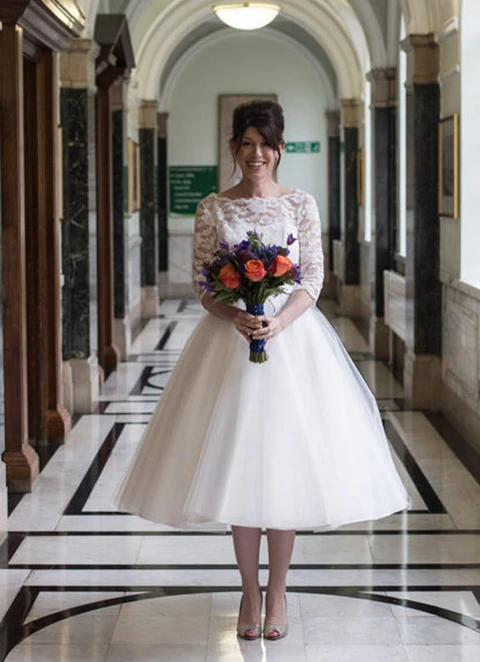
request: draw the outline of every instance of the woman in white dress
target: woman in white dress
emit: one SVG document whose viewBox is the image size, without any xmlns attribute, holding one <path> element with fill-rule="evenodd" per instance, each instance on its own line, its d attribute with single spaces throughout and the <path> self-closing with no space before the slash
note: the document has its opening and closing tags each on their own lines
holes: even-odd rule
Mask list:
<svg viewBox="0 0 480 662">
<path fill-rule="evenodd" d="M 407 508 L 410 501 L 393 463 L 376 402 L 333 329 L 315 305 L 323 282 L 323 260 L 320 223 L 316 202 L 310 194 L 281 187 L 273 178 L 284 148 L 282 108 L 275 102 L 257 101 L 239 106 L 234 112 L 231 151 L 244 176 L 237 185 L 221 193 L 208 196 L 198 204 L 194 241 L 194 288 L 207 312 L 189 339 L 146 430 L 142 442 L 118 496 L 118 507 L 157 522 L 185 528 L 214 522 L 231 527 L 235 553 L 241 576 L 243 594 L 236 633 L 244 639 L 256 639 L 260 634 L 262 596 L 259 581 L 259 553 L 262 528 L 267 532 L 269 568 L 263 636 L 274 641 L 287 634 L 286 579 L 297 529 L 332 529 L 347 523 L 380 518 Z M 247 231 L 256 229 L 266 242 L 285 246 L 289 233 L 298 239 L 290 248 L 290 258 L 301 265 L 302 281 L 286 293 L 269 298 L 263 316 L 254 317 L 239 306 L 216 303 L 200 286 L 202 268 L 223 239 L 232 245 L 246 238 Z M 248 343 L 252 337 L 267 340 L 270 361 L 260 365 L 249 362 Z"/>
</svg>

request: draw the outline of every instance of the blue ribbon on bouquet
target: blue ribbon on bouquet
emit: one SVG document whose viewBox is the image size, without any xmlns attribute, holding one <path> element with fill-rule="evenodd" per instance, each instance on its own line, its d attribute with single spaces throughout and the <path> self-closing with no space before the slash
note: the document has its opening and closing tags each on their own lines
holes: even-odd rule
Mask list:
<svg viewBox="0 0 480 662">
<path fill-rule="evenodd" d="M 262 363 L 268 360 L 268 355 L 265 350 L 266 340 L 262 339 L 252 339 L 250 343 L 250 361 L 256 363 Z M 253 315 L 258 316 L 264 314 L 264 304 L 260 303 L 248 304 L 247 302 L 246 307 L 247 312 Z"/>
</svg>

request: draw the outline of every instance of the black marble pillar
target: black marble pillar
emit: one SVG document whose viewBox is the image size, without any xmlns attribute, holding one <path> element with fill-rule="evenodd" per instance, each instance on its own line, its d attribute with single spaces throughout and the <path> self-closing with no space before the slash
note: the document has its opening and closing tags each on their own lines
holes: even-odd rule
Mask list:
<svg viewBox="0 0 480 662">
<path fill-rule="evenodd" d="M 407 125 L 414 135 L 409 145 L 410 154 L 408 160 L 410 167 L 407 176 L 410 180 L 410 211 L 407 215 L 408 222 L 407 231 L 406 281 L 407 291 L 407 348 L 416 355 L 420 354 L 441 355 L 441 286 L 439 278 L 440 234 L 438 216 L 438 128 L 440 93 L 438 82 L 422 84 L 413 83 L 408 86 L 407 117 Z"/>
<path fill-rule="evenodd" d="M 333 240 L 341 240 L 341 206 L 340 183 L 340 136 L 330 136 L 328 139 L 328 175 L 329 197 L 328 207 L 329 209 L 329 251 L 330 265 L 333 265 Z"/>
<path fill-rule="evenodd" d="M 5 450 L 5 415 L 4 372 L 3 322 L 3 297 L 0 297 L 0 454 Z M 2 290 L 2 270 L 1 266 L 2 246 L 3 239 L 2 234 L 1 209 L 1 204 L 0 206 L 0 293 Z M 0 510 L 2 505 L 2 490 L 5 486 L 4 474 L 0 470 Z M 2 531 L 1 527 L 2 523 L 2 512 L 0 511 L 0 543 L 1 545 Z M 0 200 L 1 198 L 1 181 L 0 183 Z"/>
<path fill-rule="evenodd" d="M 168 113 L 162 112 L 157 114 L 157 129 L 158 133 L 157 144 L 157 199 L 158 221 L 158 266 L 159 272 L 166 274 L 168 271 L 168 219 L 169 207 L 168 184 L 168 138 L 167 127 Z"/>
<path fill-rule="evenodd" d="M 344 127 L 344 160 L 345 164 L 344 171 L 345 224 L 343 241 L 344 245 L 344 258 L 345 262 L 344 281 L 344 285 L 359 285 L 360 281 L 360 256 L 358 238 L 358 212 L 357 189 L 357 161 L 358 139 L 358 127 Z"/>
<path fill-rule="evenodd" d="M 142 238 L 141 259 L 141 287 L 157 286 L 157 233 L 155 211 L 155 145 L 156 137 L 154 128 L 139 128 L 140 159 L 141 204 L 140 213 L 140 233 Z"/>
<path fill-rule="evenodd" d="M 384 271 L 393 268 L 396 239 L 396 199 L 397 195 L 396 172 L 396 106 L 374 108 L 373 148 L 374 152 L 374 197 L 375 221 L 372 232 L 370 257 L 371 263 L 371 311 L 378 318 L 384 318 Z"/>
<path fill-rule="evenodd" d="M 86 359 L 96 351 L 96 321 L 91 314 L 91 295 L 96 289 L 96 255 L 95 232 L 96 216 L 94 211 L 95 205 L 95 180 L 94 97 L 87 89 L 62 88 L 60 94 L 60 108 L 63 142 L 63 188 L 62 265 L 64 277 L 64 284 L 62 296 L 62 315 L 63 359 Z"/>
<path fill-rule="evenodd" d="M 128 271 L 128 256 L 126 250 L 127 240 L 125 218 L 125 202 L 127 194 L 126 187 L 124 161 L 125 127 L 125 112 L 122 108 L 112 111 L 112 154 L 113 198 L 113 229 L 114 251 L 114 312 L 115 318 L 123 319 L 128 309 L 128 303 L 127 299 L 128 293 L 127 281 Z"/>
<path fill-rule="evenodd" d="M 168 192 L 167 188 L 168 184 L 168 179 L 167 170 L 168 166 L 167 137 L 159 136 L 157 140 L 157 197 L 158 219 L 158 268 L 160 272 L 168 272 Z"/>
<path fill-rule="evenodd" d="M 328 217 L 329 239 L 329 262 L 330 268 L 333 272 L 333 241 L 341 239 L 341 192 L 340 169 L 340 115 L 339 111 L 327 111 L 326 115 L 328 126 L 328 208 L 329 212 Z"/>
</svg>

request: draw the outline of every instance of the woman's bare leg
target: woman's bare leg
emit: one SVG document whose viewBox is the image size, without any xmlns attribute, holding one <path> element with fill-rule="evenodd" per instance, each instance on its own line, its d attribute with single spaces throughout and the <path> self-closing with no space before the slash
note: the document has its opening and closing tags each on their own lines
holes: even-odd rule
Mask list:
<svg viewBox="0 0 480 662">
<path fill-rule="evenodd" d="M 285 599 L 287 573 L 290 565 L 295 537 L 295 530 L 282 530 L 268 529 L 267 532 L 269 564 L 269 576 L 267 590 L 265 623 L 282 625 L 287 623 L 287 619 Z"/>
<path fill-rule="evenodd" d="M 243 600 L 242 609 L 239 620 L 239 624 L 259 624 L 261 617 L 261 610 L 259 576 L 259 556 L 261 537 L 261 529 L 257 528 L 238 526 L 232 526 L 232 534 L 235 554 L 242 581 Z"/>
</svg>

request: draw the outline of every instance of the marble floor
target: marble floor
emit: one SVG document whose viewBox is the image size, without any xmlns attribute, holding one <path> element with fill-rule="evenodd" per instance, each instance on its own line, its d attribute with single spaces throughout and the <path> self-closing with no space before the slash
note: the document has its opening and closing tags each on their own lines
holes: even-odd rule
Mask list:
<svg viewBox="0 0 480 662">
<path fill-rule="evenodd" d="M 0 660 L 11 662 L 159 662 L 238 662 L 480 662 L 480 486 L 451 449 L 448 436 L 432 415 L 405 409 L 401 388 L 384 364 L 373 360 L 360 333 L 350 320 L 337 317 L 332 307 L 324 309 L 377 398 L 397 466 L 413 500 L 412 510 L 380 521 L 349 526 L 327 533 L 299 532 L 289 576 L 288 606 L 290 635 L 279 642 L 237 641 L 235 628 L 239 599 L 239 576 L 235 566 L 230 535 L 215 530 L 181 531 L 116 512 L 112 499 L 172 369 L 201 312 L 196 302 L 169 300 L 162 303 L 159 317 L 148 322 L 134 343 L 130 358 L 104 385 L 98 412 L 80 417 L 68 437 L 45 464 L 35 490 L 11 506 L 8 546 L 2 550 L 0 573 Z M 262 544 L 262 583 L 266 578 L 266 544 Z"/>
</svg>

